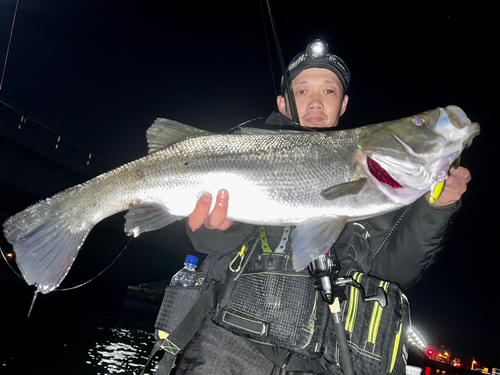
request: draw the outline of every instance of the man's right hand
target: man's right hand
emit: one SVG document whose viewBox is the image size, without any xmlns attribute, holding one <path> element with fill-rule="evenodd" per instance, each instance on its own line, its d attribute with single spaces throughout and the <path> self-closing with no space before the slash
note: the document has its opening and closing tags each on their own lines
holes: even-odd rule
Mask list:
<svg viewBox="0 0 500 375">
<path fill-rule="evenodd" d="M 227 219 L 227 215 L 229 196 L 227 190 L 223 189 L 218 192 L 215 206 L 212 212 L 209 214 L 212 201 L 212 195 L 208 193 L 203 194 L 198 201 L 194 210 L 189 217 L 188 222 L 189 227 L 194 231 L 198 229 L 203 225 L 209 229 L 215 229 L 226 230 L 233 224 L 232 220 Z"/>
</svg>

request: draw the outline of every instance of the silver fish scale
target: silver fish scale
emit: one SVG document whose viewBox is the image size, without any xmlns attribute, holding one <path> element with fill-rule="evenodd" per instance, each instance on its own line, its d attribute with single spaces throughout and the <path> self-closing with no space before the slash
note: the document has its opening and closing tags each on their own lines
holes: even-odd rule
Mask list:
<svg viewBox="0 0 500 375">
<path fill-rule="evenodd" d="M 194 139 L 193 150 L 204 150 L 197 156 L 196 161 L 185 167 L 188 181 L 192 176 L 205 175 L 209 173 L 226 173 L 229 179 L 233 175 L 248 183 L 254 182 L 259 191 L 265 191 L 270 199 L 294 205 L 299 203 L 298 197 L 302 197 L 310 188 L 315 188 L 320 180 L 331 179 L 335 174 L 337 180 L 348 171 L 350 166 L 339 166 L 347 160 L 342 160 L 339 154 L 339 149 L 334 149 L 325 134 L 316 134 L 312 137 L 305 134 L 299 137 L 286 134 L 279 135 L 241 136 L 235 139 L 231 136 L 217 136 Z M 190 148 L 191 145 L 185 144 L 179 146 Z M 204 145 L 196 145 L 200 141 Z"/>
<path fill-rule="evenodd" d="M 171 208 L 174 215 L 185 216 L 190 213 L 200 195 L 208 191 L 215 195 L 220 188 L 228 188 L 231 202 L 229 216 L 234 219 L 265 224 L 297 222 L 311 216 L 296 208 L 315 210 L 319 216 L 336 214 L 327 210 L 333 203 L 324 199 L 320 194 L 322 190 L 340 183 L 352 181 L 355 171 L 359 171 L 358 162 L 360 128 L 351 130 L 322 133 L 259 135 L 216 135 L 194 138 L 174 145 L 151 156 L 159 159 L 147 167 L 156 176 L 151 176 L 152 181 L 164 180 L 163 191 L 149 187 L 147 196 L 141 196 L 141 200 L 161 201 L 166 207 Z M 344 204 L 339 207 L 339 201 L 334 205 L 344 213 L 346 206 L 352 206 L 359 198 L 353 199 L 344 199 Z M 174 196 L 183 201 L 184 210 L 169 199 L 167 195 Z M 220 180 L 215 183 L 208 181 L 211 176 L 220 176 Z M 288 215 L 282 216 L 282 213 L 290 209 Z M 154 191 L 162 196 L 150 194 Z M 256 216 L 252 217 L 251 212 L 255 212 Z M 166 194 L 166 190 L 170 190 L 170 194 Z M 256 210 L 256 205 L 262 209 Z M 360 207 L 353 207 L 354 211 Z"/>
</svg>

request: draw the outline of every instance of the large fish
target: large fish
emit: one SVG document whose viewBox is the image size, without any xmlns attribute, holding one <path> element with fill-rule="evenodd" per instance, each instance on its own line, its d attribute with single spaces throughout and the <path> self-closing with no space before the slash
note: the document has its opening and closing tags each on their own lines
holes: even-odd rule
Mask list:
<svg viewBox="0 0 500 375">
<path fill-rule="evenodd" d="M 17 263 L 26 281 L 43 293 L 48 293 L 58 286 L 66 275 L 91 228 L 104 218 L 127 209 L 125 232 L 134 236 L 163 227 L 190 214 L 200 196 L 207 191 L 215 195 L 222 188 L 228 189 L 230 199 L 228 217 L 236 221 L 262 225 L 298 225 L 293 234 L 294 268 L 299 270 L 328 250 L 340 233 L 346 222 L 382 214 L 409 204 L 427 192 L 434 183 L 446 180 L 450 166 L 473 137 L 479 133 L 479 125 L 471 122 L 459 107 L 448 106 L 398 120 L 347 130 L 285 134 L 216 134 L 164 119 L 158 119 L 148 130 L 149 155 L 59 193 L 9 218 L 4 225 L 5 238 L 13 245 Z"/>
</svg>

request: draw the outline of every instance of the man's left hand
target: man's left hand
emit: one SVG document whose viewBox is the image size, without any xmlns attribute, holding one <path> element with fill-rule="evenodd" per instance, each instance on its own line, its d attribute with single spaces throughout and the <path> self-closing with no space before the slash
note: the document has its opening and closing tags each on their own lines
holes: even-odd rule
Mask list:
<svg viewBox="0 0 500 375">
<path fill-rule="evenodd" d="M 449 177 L 445 180 L 445 184 L 442 192 L 440 196 L 437 201 L 432 204 L 433 206 L 438 207 L 446 206 L 458 201 L 467 189 L 467 184 L 471 179 L 471 175 L 468 169 L 463 167 L 458 167 L 458 169 L 451 168 L 449 173 Z M 430 192 L 425 196 L 429 199 Z"/>
</svg>

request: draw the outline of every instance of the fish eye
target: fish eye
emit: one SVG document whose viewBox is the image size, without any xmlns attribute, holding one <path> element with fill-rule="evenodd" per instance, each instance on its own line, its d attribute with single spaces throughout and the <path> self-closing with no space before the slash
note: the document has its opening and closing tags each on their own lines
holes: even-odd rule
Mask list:
<svg viewBox="0 0 500 375">
<path fill-rule="evenodd" d="M 425 119 L 419 116 L 414 116 L 410 119 L 413 124 L 419 127 L 423 126 L 425 123 Z"/>
</svg>

